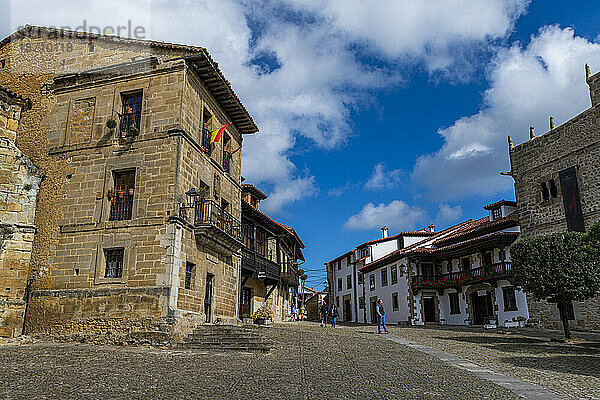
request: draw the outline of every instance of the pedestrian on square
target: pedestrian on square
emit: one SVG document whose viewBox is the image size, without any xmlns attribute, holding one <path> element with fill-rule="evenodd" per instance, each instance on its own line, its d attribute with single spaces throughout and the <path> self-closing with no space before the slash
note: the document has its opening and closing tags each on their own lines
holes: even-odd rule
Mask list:
<svg viewBox="0 0 600 400">
<path fill-rule="evenodd" d="M 385 333 L 389 333 L 388 332 L 385 321 L 385 310 L 381 299 L 379 299 L 377 303 L 376 310 L 378 318 L 378 334 L 382 333 L 381 332 L 382 325 L 385 332 Z"/>
<path fill-rule="evenodd" d="M 331 323 L 333 328 L 337 327 L 336 326 L 337 319 L 338 315 L 338 310 L 335 304 L 332 304 L 331 309 Z"/>
<path fill-rule="evenodd" d="M 323 303 L 320 310 L 321 326 L 325 325 L 326 327 L 327 325 L 328 307 L 327 303 L 325 302 L 323 302 Z"/>
</svg>

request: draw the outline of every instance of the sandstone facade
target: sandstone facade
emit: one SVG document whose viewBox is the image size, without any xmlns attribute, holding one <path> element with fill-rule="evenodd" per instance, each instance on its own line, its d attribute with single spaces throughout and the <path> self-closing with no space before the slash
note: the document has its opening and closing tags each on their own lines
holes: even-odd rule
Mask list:
<svg viewBox="0 0 600 400">
<path fill-rule="evenodd" d="M 36 199 L 42 177 L 39 171 L 27 156 L 23 154 L 15 144 L 19 123 L 22 113 L 26 113 L 30 102 L 0 87 L 0 336 L 11 337 L 18 335 L 22 332 L 25 314 L 29 265 L 36 228 L 34 224 Z"/>
<path fill-rule="evenodd" d="M 568 230 L 566 213 L 559 173 L 571 167 L 575 168 L 581 208 L 585 230 L 600 218 L 600 188 L 597 183 L 600 169 L 600 73 L 593 75 L 588 73 L 587 80 L 590 90 L 592 106 L 574 118 L 542 135 L 514 147 L 510 146 L 511 173 L 515 181 L 515 190 L 519 213 L 519 220 L 523 238 Z M 599 297 L 583 302 L 574 302 L 571 326 L 578 329 L 589 330 L 600 330 Z M 541 326 L 558 329 L 561 323 L 556 305 L 528 300 L 531 319 Z"/>
<path fill-rule="evenodd" d="M 242 135 L 258 131 L 253 121 L 204 48 L 118 38 L 33 27 L 27 27 L 0 43 L 0 56 L 6 67 L 0 71 L 0 83 L 32 100 L 32 108 L 21 121 L 16 142 L 46 176 L 38 195 L 37 234 L 34 239 L 31 265 L 36 277 L 26 324 L 29 332 L 50 334 L 109 332 L 125 333 L 142 330 L 159 330 L 182 335 L 201 322 L 232 322 L 236 320 L 240 280 L 241 152 L 229 153 L 242 145 Z M 208 144 L 206 135 L 225 123 L 230 123 L 220 143 Z M 202 198 L 186 196 L 190 188 L 202 188 Z"/>
</svg>

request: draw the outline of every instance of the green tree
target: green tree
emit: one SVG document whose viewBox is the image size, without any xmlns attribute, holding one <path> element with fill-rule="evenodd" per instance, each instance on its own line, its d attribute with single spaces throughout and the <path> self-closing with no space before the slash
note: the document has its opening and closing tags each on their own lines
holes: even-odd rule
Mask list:
<svg viewBox="0 0 600 400">
<path fill-rule="evenodd" d="M 574 232 L 564 232 L 522 239 L 511 246 L 511 258 L 513 262 L 514 283 L 537 300 L 546 300 L 552 303 L 556 303 L 559 309 L 566 339 L 571 337 L 567 309 L 572 301 L 582 301 L 592 297 L 600 291 L 600 227 L 600 223 L 595 223 L 588 233 Z"/>
</svg>

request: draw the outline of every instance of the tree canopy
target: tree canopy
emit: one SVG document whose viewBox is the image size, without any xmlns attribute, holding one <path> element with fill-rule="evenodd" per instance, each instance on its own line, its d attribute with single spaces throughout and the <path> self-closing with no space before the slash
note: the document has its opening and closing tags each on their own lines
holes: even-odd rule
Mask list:
<svg viewBox="0 0 600 400">
<path fill-rule="evenodd" d="M 574 300 L 582 301 L 592 297 L 600 291 L 600 223 L 595 223 L 587 233 L 575 232 L 563 232 L 522 239 L 511 246 L 511 257 L 513 264 L 514 283 L 538 300 L 546 300 L 552 303 L 567 304 Z"/>
</svg>

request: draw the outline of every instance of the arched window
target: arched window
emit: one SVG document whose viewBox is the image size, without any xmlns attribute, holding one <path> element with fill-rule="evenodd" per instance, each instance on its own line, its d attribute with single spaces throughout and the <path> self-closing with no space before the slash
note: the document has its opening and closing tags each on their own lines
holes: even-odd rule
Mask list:
<svg viewBox="0 0 600 400">
<path fill-rule="evenodd" d="M 550 196 L 550 195 L 546 182 L 542 182 L 541 184 L 542 188 L 541 187 L 542 193 L 542 199 L 545 201 L 549 200 Z"/>
<path fill-rule="evenodd" d="M 556 185 L 554 179 L 550 179 L 548 183 L 549 183 L 549 187 L 550 197 L 555 198 L 558 196 L 557 186 Z"/>
</svg>

